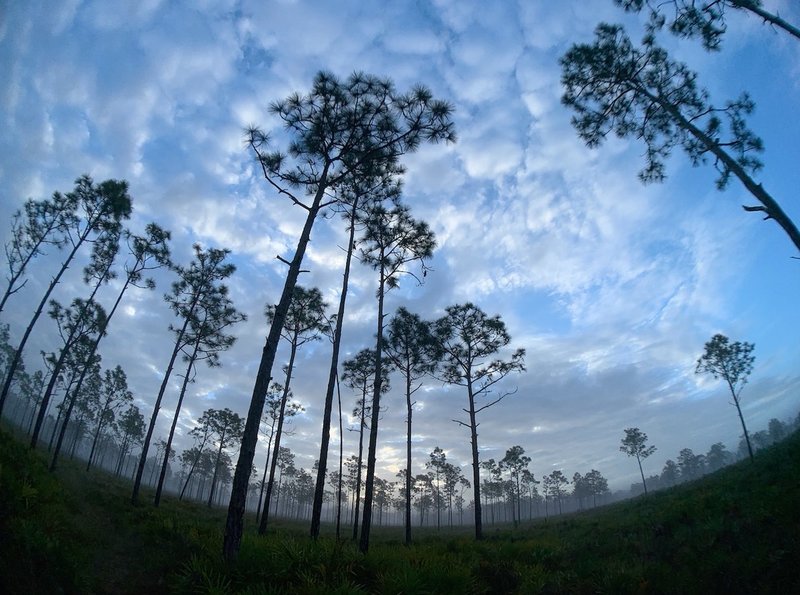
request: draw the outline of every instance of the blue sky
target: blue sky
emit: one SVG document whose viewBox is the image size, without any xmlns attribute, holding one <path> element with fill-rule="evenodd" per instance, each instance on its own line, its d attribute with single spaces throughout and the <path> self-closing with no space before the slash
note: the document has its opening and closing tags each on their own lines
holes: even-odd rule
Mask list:
<svg viewBox="0 0 800 595">
<path fill-rule="evenodd" d="M 429 319 L 440 316 L 447 305 L 471 301 L 504 319 L 513 338 L 511 346 L 527 348 L 527 372 L 507 381 L 517 394 L 484 413 L 479 432 L 482 458 L 500 458 L 514 443 L 525 447 L 537 478 L 557 467 L 569 475 L 599 468 L 616 488 L 628 488 L 639 470 L 617 450 L 625 427 L 639 426 L 658 448 L 645 471 L 656 472 L 684 446 L 703 453 L 717 440 L 735 450 L 741 429 L 720 383 L 694 375 L 694 362 L 714 332 L 756 343 L 756 365 L 743 399 L 750 428 L 759 430 L 773 417 L 793 418 L 800 404 L 799 271 L 794 249 L 779 227 L 739 208 L 753 202 L 735 180 L 724 193 L 714 190 L 712 168 L 693 169 L 681 153 L 669 159 L 666 183 L 643 187 L 635 177 L 642 164 L 642 144 L 610 138 L 601 149 L 588 150 L 576 136 L 560 99 L 558 58 L 575 42 L 589 41 L 599 21 L 624 23 L 635 40 L 643 26 L 608 0 L 548 2 L 481 2 L 437 0 L 428 2 L 147 2 L 124 3 L 67 1 L 11 3 L 0 18 L 0 118 L 0 220 L 6 221 L 25 199 L 68 190 L 78 175 L 129 180 L 134 203 L 133 230 L 155 221 L 172 231 L 174 260 L 187 264 L 193 242 L 230 249 L 238 270 L 230 284 L 234 301 L 250 318 L 218 370 L 201 369 L 184 405 L 179 429 L 184 435 L 204 409 L 226 407 L 245 414 L 266 329 L 262 305 L 277 300 L 284 270 L 275 255 L 291 256 L 303 215 L 270 191 L 243 145 L 242 128 L 253 123 L 274 132 L 277 146 L 285 139 L 267 104 L 309 87 L 315 73 L 324 68 L 344 78 L 355 69 L 392 78 L 401 91 L 419 82 L 454 105 L 457 144 L 427 146 L 406 158 L 405 200 L 435 231 L 439 245 L 424 287 L 405 285 L 388 298 L 389 310 L 403 305 Z M 722 52 L 708 55 L 695 43 L 664 36 L 660 42 L 695 69 L 718 104 L 748 89 L 758 106 L 750 125 L 765 141 L 764 168 L 757 177 L 795 221 L 800 221 L 797 106 L 800 102 L 800 43 L 732 10 Z M 105 367 L 123 364 L 140 408 L 148 416 L 172 347 L 167 327 L 173 318 L 161 297 L 172 280 L 164 274 L 155 292 L 130 293 L 102 348 Z M 415 459 L 422 463 L 437 444 L 469 472 L 468 432 L 449 420 L 467 401 L 461 391 L 429 381 L 415 414 Z M 327 343 L 301 353 L 293 390 L 306 409 L 286 443 L 308 469 L 317 455 Z M 319 222 L 306 260 L 304 284 L 318 286 L 332 305 L 337 300 L 345 227 L 335 218 Z M 367 267 L 356 266 L 345 332 L 345 358 L 370 345 L 374 327 L 376 278 Z M 401 460 L 405 402 L 394 390 L 387 399 L 379 437 L 378 473 L 391 479 Z M 11 302 L 8 320 L 19 337 L 57 256 L 36 262 L 29 285 Z M 42 319 L 27 351 L 29 361 L 54 344 L 55 328 Z M 75 266 L 56 296 L 64 302 L 85 293 Z M 165 434 L 176 400 L 177 377 L 166 397 L 156 436 Z M 763 2 L 791 22 L 800 22 L 800 7 L 787 0 Z M 354 434 L 345 432 L 345 449 L 355 449 Z M 355 400 L 345 392 L 345 410 Z"/>
</svg>

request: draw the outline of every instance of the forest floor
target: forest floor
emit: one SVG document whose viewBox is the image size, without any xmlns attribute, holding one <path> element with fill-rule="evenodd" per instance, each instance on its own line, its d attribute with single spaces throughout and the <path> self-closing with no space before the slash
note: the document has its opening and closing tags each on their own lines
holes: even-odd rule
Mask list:
<svg viewBox="0 0 800 595">
<path fill-rule="evenodd" d="M 54 475 L 48 472 L 41 454 L 30 450 L 5 432 L 0 430 L 0 592 L 11 593 L 477 593 L 800 593 L 800 433 L 756 455 L 755 464 L 745 461 L 694 482 L 624 502 L 573 515 L 487 529 L 485 539 L 476 543 L 467 530 L 417 531 L 412 547 L 402 546 L 402 528 L 377 528 L 368 556 L 361 555 L 350 541 L 339 543 L 327 536 L 314 543 L 306 537 L 308 525 L 278 521 L 266 537 L 254 535 L 254 519 L 250 519 L 238 562 L 226 566 L 220 555 L 225 510 L 167 499 L 158 509 L 151 506 L 146 492 L 139 506 L 130 505 L 130 485 L 99 471 L 86 472 L 80 464 L 64 461 Z"/>
</svg>

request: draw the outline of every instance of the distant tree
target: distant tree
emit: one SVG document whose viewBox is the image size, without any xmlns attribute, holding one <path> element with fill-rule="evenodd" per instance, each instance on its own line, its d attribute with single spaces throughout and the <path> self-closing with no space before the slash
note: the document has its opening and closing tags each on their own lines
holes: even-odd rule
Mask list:
<svg viewBox="0 0 800 595">
<path fill-rule="evenodd" d="M 383 524 L 383 510 L 391 504 L 392 498 L 392 493 L 395 484 L 384 479 L 380 478 L 376 478 L 375 483 L 375 497 L 374 502 L 378 509 L 379 518 L 378 522 L 379 526 Z"/>
<path fill-rule="evenodd" d="M 8 299 L 24 287 L 27 282 L 25 276 L 27 267 L 34 258 L 43 253 L 48 245 L 61 249 L 67 242 L 66 230 L 73 224 L 74 213 L 77 203 L 71 198 L 56 192 L 51 198 L 38 201 L 31 199 L 25 202 L 23 209 L 16 211 L 12 218 L 11 238 L 5 245 L 6 260 L 8 268 L 7 285 L 0 302 L 0 312 L 2 312 Z"/>
<path fill-rule="evenodd" d="M 473 484 L 476 540 L 482 539 L 482 525 L 480 491 L 480 474 L 477 426 L 477 414 L 498 403 L 511 393 L 507 391 L 490 396 L 495 385 L 511 373 L 524 371 L 524 349 L 517 349 L 509 359 L 489 360 L 510 342 L 511 338 L 499 316 L 489 317 L 479 308 L 470 303 L 447 307 L 445 316 L 436 322 L 436 335 L 443 351 L 443 365 L 438 375 L 447 383 L 467 388 L 468 408 L 463 411 L 469 415 L 469 423 L 452 420 L 470 430 L 473 465 Z M 476 405 L 482 397 L 489 399 L 483 405 Z"/>
<path fill-rule="evenodd" d="M 772 443 L 778 442 L 784 439 L 788 434 L 787 425 L 781 421 L 776 418 L 772 418 L 769 422 L 768 426 L 768 430 Z"/>
<path fill-rule="evenodd" d="M 330 334 L 332 350 L 325 401 L 323 409 L 323 421 L 314 497 L 312 508 L 310 534 L 315 540 L 319 535 L 330 438 L 330 432 L 334 392 L 338 387 L 338 376 L 339 354 L 346 304 L 352 258 L 356 248 L 356 230 L 363 211 L 372 205 L 397 200 L 400 190 L 399 175 L 402 170 L 398 165 L 395 169 L 390 167 L 372 179 L 357 176 L 346 178 L 337 190 L 338 206 L 348 223 L 348 237 L 340 296 L 337 314 L 333 317 Z M 340 466 L 343 458 L 340 454 Z"/>
<path fill-rule="evenodd" d="M 150 278 L 143 278 L 145 272 L 170 265 L 168 242 L 171 234 L 153 223 L 146 226 L 146 236 L 139 236 L 126 231 L 124 233 L 132 258 L 124 265 L 125 279 L 113 305 L 101 327 L 86 350 L 87 363 L 76 380 L 74 390 L 76 394 L 81 394 L 83 384 L 87 373 L 93 368 L 88 364 L 90 358 L 94 358 L 102 339 L 105 335 L 110 322 L 127 290 L 132 286 L 146 288 L 151 290 L 155 288 L 155 282 Z M 99 281 L 90 299 L 94 299 L 94 294 L 101 284 L 112 278 L 116 278 L 116 273 L 105 278 L 108 273 L 104 266 L 110 266 L 116 253 L 116 244 L 106 248 L 100 243 L 100 250 L 96 252 L 102 257 L 93 259 L 93 264 L 84 271 L 84 280 L 93 277 Z M 45 393 L 44 399 L 49 401 L 49 395 Z M 103 265 L 104 259 L 107 265 Z"/>
<path fill-rule="evenodd" d="M 588 494 L 593 498 L 593 506 L 597 506 L 597 497 L 609 493 L 608 483 L 605 477 L 598 471 L 593 469 L 584 476 L 584 481 L 588 489 Z"/>
<path fill-rule="evenodd" d="M 407 415 L 406 424 L 407 428 L 406 439 L 406 466 L 405 541 L 406 545 L 411 544 L 411 502 L 412 432 L 412 418 L 413 410 L 412 395 L 423 385 L 419 381 L 424 375 L 433 373 L 442 356 L 441 348 L 432 331 L 432 324 L 411 313 L 401 306 L 389 323 L 385 345 L 386 352 L 394 367 L 403 377 L 405 390 Z"/>
<path fill-rule="evenodd" d="M 101 306 L 92 301 L 85 302 L 77 297 L 69 308 L 63 308 L 56 302 L 52 302 L 49 314 L 57 323 L 59 334 L 63 343 L 50 375 L 60 377 L 65 376 L 69 378 L 63 404 L 63 420 L 50 466 L 51 470 L 55 469 L 63 440 L 78 394 L 74 388 L 80 376 L 85 375 L 85 368 L 100 364 L 100 356 L 91 352 L 95 336 L 105 327 L 106 314 Z M 31 449 L 38 445 L 38 435 L 41 428 L 49 399 L 46 391 L 37 418 L 31 440 Z M 51 380 L 47 387 L 52 391 L 53 384 Z"/>
<path fill-rule="evenodd" d="M 209 509 L 212 505 L 213 499 L 223 453 L 225 449 L 233 446 L 239 443 L 241 437 L 243 425 L 243 421 L 241 417 L 227 408 L 220 410 L 209 409 L 203 414 L 207 416 L 210 431 L 209 438 L 212 443 L 216 442 L 218 446 L 209 496 L 207 503 Z"/>
<path fill-rule="evenodd" d="M 542 482 L 536 480 L 534 475 L 529 469 L 524 469 L 522 473 L 522 482 L 526 489 L 529 500 L 529 519 L 533 518 L 533 505 L 536 501 L 537 513 L 538 515 L 538 501 L 539 497 L 538 490 L 536 486 Z"/>
<path fill-rule="evenodd" d="M 722 378 L 726 383 L 733 399 L 733 403 L 737 410 L 747 445 L 751 462 L 753 459 L 753 453 L 748 433 L 740 404 L 740 397 L 741 391 L 747 382 L 748 377 L 751 372 L 755 358 L 752 354 L 755 344 L 744 342 L 730 342 L 728 338 L 721 334 L 716 334 L 705 345 L 704 353 L 697 361 L 695 374 L 709 374 L 715 379 Z"/>
<path fill-rule="evenodd" d="M 95 430 L 93 434 L 92 443 L 86 468 L 87 472 L 92 464 L 99 438 L 105 426 L 114 422 L 117 410 L 123 406 L 132 404 L 133 396 L 128 388 L 127 377 L 122 367 L 118 365 L 112 370 L 106 370 L 103 379 L 100 398 L 95 414 Z"/>
<path fill-rule="evenodd" d="M 143 416 L 135 405 L 131 405 L 120 417 L 114 428 L 116 434 L 120 441 L 119 450 L 119 455 L 115 471 L 115 475 L 121 475 L 126 458 L 130 452 L 132 446 L 139 443 L 143 439 L 145 430 L 145 422 Z"/>
<path fill-rule="evenodd" d="M 372 406 L 365 486 L 364 510 L 359 549 L 366 554 L 368 549 L 371 525 L 373 490 L 377 448 L 377 440 L 382 390 L 382 379 L 384 363 L 384 326 L 385 322 L 384 303 L 386 293 L 399 286 L 399 280 L 405 275 L 410 275 L 421 284 L 422 280 L 409 269 L 410 263 L 420 261 L 423 278 L 427 270 L 424 260 L 431 259 L 435 245 L 435 237 L 426 222 L 413 220 L 407 207 L 400 205 L 390 210 L 377 206 L 371 209 L 364 219 L 364 239 L 360 249 L 362 261 L 378 272 L 379 279 L 376 294 L 378 305 L 375 356 L 375 377 L 373 387 Z"/>
<path fill-rule="evenodd" d="M 675 485 L 678 481 L 680 477 L 680 469 L 674 460 L 668 459 L 665 464 L 660 477 L 662 482 L 670 486 Z"/>
<path fill-rule="evenodd" d="M 653 31 L 664 26 L 668 19 L 662 11 L 664 6 L 671 6 L 669 12 L 672 16 L 669 20 L 669 28 L 672 33 L 685 38 L 699 37 L 707 50 L 719 50 L 721 43 L 721 39 L 727 28 L 726 11 L 730 9 L 753 14 L 772 26 L 780 28 L 800 40 L 800 29 L 786 21 L 776 13 L 771 13 L 763 8 L 761 0 L 657 0 L 614 0 L 628 12 L 640 12 L 646 5 L 650 10 L 649 30 Z"/>
<path fill-rule="evenodd" d="M 93 345 L 105 333 L 108 317 L 105 311 L 96 301 L 96 296 L 101 287 L 115 278 L 116 274 L 112 268 L 119 250 L 119 243 L 122 231 L 121 226 L 114 226 L 94 240 L 90 264 L 83 269 L 83 281 L 93 287 L 87 299 L 76 299 L 72 301 L 71 308 L 65 309 L 55 300 L 51 300 L 48 315 L 58 323 L 61 339 L 61 343 L 51 376 L 43 397 L 43 409 L 47 407 L 52 395 L 57 378 L 61 375 L 61 369 L 74 346 L 79 341 L 84 342 L 83 349 L 87 358 L 94 357 Z M 83 378 L 78 374 L 74 394 L 79 394 Z M 36 438 L 45 411 L 41 411 L 34 432 Z M 80 368 L 80 362 L 75 362 L 73 367 Z M 35 447 L 37 442 L 32 442 L 30 446 Z"/>
<path fill-rule="evenodd" d="M 196 372 L 195 366 L 198 361 L 205 361 L 209 367 L 221 367 L 219 354 L 233 346 L 236 340 L 235 336 L 225 333 L 228 328 L 247 319 L 246 315 L 236 310 L 228 295 L 228 287 L 222 284 L 212 286 L 204 293 L 194 314 L 190 317 L 183 348 L 183 359 L 187 365 L 167 440 L 167 448 L 171 449 L 175 431 L 189 381 L 193 379 Z M 159 506 L 167 470 L 167 459 L 165 459 L 161 469 L 153 505 Z"/>
<path fill-rule="evenodd" d="M 429 459 L 424 466 L 430 470 L 432 487 L 434 487 L 434 494 L 436 499 L 437 521 L 437 529 L 441 529 L 441 521 L 440 514 L 442 506 L 441 504 L 442 488 L 442 481 L 446 476 L 446 471 L 449 464 L 447 461 L 446 453 L 437 445 L 429 455 Z"/>
<path fill-rule="evenodd" d="M 727 465 L 732 461 L 733 455 L 727 450 L 722 442 L 717 442 L 711 446 L 705 457 L 709 472 L 713 472 Z"/>
<path fill-rule="evenodd" d="M 278 419 L 281 415 L 281 407 L 283 400 L 284 386 L 274 381 L 271 386 L 266 398 L 266 404 L 264 416 L 264 420 L 269 424 L 267 455 L 265 462 L 263 477 L 259 485 L 259 495 L 256 518 L 260 519 L 261 511 L 270 463 L 273 444 Z M 298 402 L 294 401 L 289 401 L 286 405 L 283 410 L 284 423 L 288 423 L 291 418 L 301 413 L 306 409 Z M 291 397 L 291 392 L 287 395 Z M 284 433 L 288 433 L 285 428 Z"/>
<path fill-rule="evenodd" d="M 679 453 L 677 462 L 681 472 L 681 477 L 687 480 L 696 479 L 702 475 L 704 462 L 700 455 L 693 453 L 692 449 L 684 448 Z"/>
<path fill-rule="evenodd" d="M 283 121 L 292 137 L 288 156 L 279 152 L 266 153 L 269 136 L 254 127 L 248 131 L 248 142 L 255 153 L 267 181 L 277 191 L 305 210 L 307 215 L 294 255 L 289 265 L 289 270 L 261 358 L 248 413 L 244 437 L 234 479 L 223 544 L 223 556 L 230 561 L 238 554 L 242 536 L 247 490 L 263 407 L 281 332 L 314 223 L 319 213 L 326 205 L 326 196 L 349 179 L 379 177 L 384 172 L 396 169 L 403 154 L 415 151 L 422 142 L 455 141 L 450 115 L 452 109 L 447 103 L 434 99 L 426 88 L 419 86 L 407 94 L 398 94 L 390 81 L 356 73 L 343 83 L 329 73 L 321 72 L 316 77 L 311 92 L 304 96 L 296 94 L 271 106 L 271 110 Z M 308 205 L 304 203 L 290 188 L 299 188 L 311 197 Z M 321 459 L 320 468 L 325 472 L 325 462 Z"/>
<path fill-rule="evenodd" d="M 641 461 L 653 454 L 656 450 L 655 446 L 647 446 L 647 435 L 638 428 L 628 428 L 624 430 L 626 435 L 621 442 L 620 450 L 630 457 L 636 457 L 643 483 L 645 495 L 647 494 L 647 486 L 642 467 Z"/>
<path fill-rule="evenodd" d="M 480 463 L 480 467 L 488 473 L 489 478 L 484 481 L 483 487 L 484 495 L 491 512 L 491 523 L 494 524 L 495 520 L 494 515 L 495 503 L 502 495 L 502 470 L 494 458 L 490 458 Z"/>
<path fill-rule="evenodd" d="M 375 368 L 376 360 L 375 351 L 370 349 L 362 349 L 352 358 L 343 363 L 344 372 L 341 380 L 360 396 L 353 411 L 353 416 L 359 420 L 358 437 L 358 450 L 356 468 L 356 480 L 354 488 L 355 497 L 353 531 L 352 540 L 356 541 L 358 536 L 360 501 L 362 482 L 363 456 L 363 439 L 365 430 L 369 429 L 368 419 L 371 415 L 372 404 L 367 397 L 371 395 L 375 376 Z M 389 392 L 389 369 L 385 367 L 381 370 L 382 376 L 382 393 Z"/>
<path fill-rule="evenodd" d="M 283 427 L 296 355 L 298 348 L 307 343 L 319 340 L 327 329 L 327 321 L 326 312 L 328 305 L 323 299 L 321 292 L 318 288 L 306 289 L 296 284 L 293 291 L 293 297 L 283 321 L 281 336 L 289 345 L 290 351 L 288 364 L 285 368 L 284 390 L 278 414 L 278 419 L 274 440 L 274 449 L 266 491 L 264 506 L 258 529 L 260 534 L 265 534 L 269 516 L 269 510 L 278 456 L 280 452 Z M 271 305 L 266 308 L 267 319 L 272 324 L 276 315 L 276 307 Z"/>
<path fill-rule="evenodd" d="M 190 343 L 195 336 L 190 331 L 191 324 L 196 324 L 205 298 L 219 292 L 218 283 L 232 275 L 236 268 L 233 264 L 224 262 L 230 250 L 210 248 L 204 251 L 199 244 L 193 244 L 195 257 L 188 267 L 177 266 L 173 267 L 180 279 L 172 284 L 171 294 L 166 294 L 164 298 L 181 321 L 177 327 L 170 324 L 170 330 L 175 334 L 175 343 L 158 393 L 155 400 L 153 412 L 142 447 L 142 451 L 135 478 L 131 498 L 132 504 L 137 502 L 149 446 L 158 417 L 162 400 L 178 356 Z"/>
<path fill-rule="evenodd" d="M 179 500 L 183 499 L 186 490 L 197 467 L 201 464 L 203 455 L 207 452 L 206 447 L 211 441 L 212 438 L 211 409 L 205 411 L 189 434 L 193 438 L 194 446 L 184 451 L 181 456 L 182 463 L 189 467 L 185 480 L 179 496 Z"/>
<path fill-rule="evenodd" d="M 665 177 L 665 162 L 674 148 L 679 147 L 685 151 L 693 165 L 698 166 L 712 159 L 719 176 L 716 183 L 719 189 L 725 189 L 733 174 L 761 205 L 743 207 L 748 211 L 763 213 L 766 219 L 774 219 L 800 251 L 800 231 L 772 196 L 753 177 L 763 164 L 753 154 L 763 152 L 763 142 L 746 126 L 745 117 L 754 110 L 754 103 L 746 93 L 721 108 L 710 103 L 707 91 L 698 87 L 696 75 L 685 64 L 671 60 L 666 51 L 657 45 L 652 34 L 645 36 L 641 49 L 635 48 L 620 25 L 601 24 L 596 27 L 594 44 L 576 44 L 561 58 L 563 94 L 562 102 L 575 112 L 571 122 L 588 147 L 598 147 L 611 132 L 622 138 L 633 137 L 641 139 L 646 145 L 646 166 L 638 175 L 643 182 L 661 182 Z"/>
<path fill-rule="evenodd" d="M 87 242 L 98 236 L 102 238 L 104 234 L 114 234 L 119 230 L 122 220 L 129 218 L 132 209 L 127 183 L 123 181 L 108 180 L 96 185 L 89 176 L 84 176 L 76 180 L 75 189 L 63 198 L 70 204 L 65 211 L 74 213 L 64 221 L 64 233 L 71 248 L 58 271 L 52 278 L 31 319 L 16 350 L 6 375 L 0 398 L 0 413 L 1 413 L 17 368 L 22 361 L 22 354 L 33 329 L 57 284 L 74 259 L 79 249 Z"/>
<path fill-rule="evenodd" d="M 524 454 L 524 447 L 516 445 L 507 450 L 504 457 L 499 463 L 500 468 L 509 472 L 512 484 L 514 489 L 512 490 L 513 498 L 516 502 L 517 511 L 516 516 L 513 520 L 515 525 L 518 525 L 521 520 L 521 474 L 531 462 L 531 458 Z"/>
<path fill-rule="evenodd" d="M 569 486 L 569 481 L 562 471 L 558 470 L 554 470 L 549 475 L 545 476 L 543 480 L 546 493 L 554 499 L 558 504 L 560 515 L 562 512 L 562 499 L 564 495 L 566 486 Z"/>
</svg>

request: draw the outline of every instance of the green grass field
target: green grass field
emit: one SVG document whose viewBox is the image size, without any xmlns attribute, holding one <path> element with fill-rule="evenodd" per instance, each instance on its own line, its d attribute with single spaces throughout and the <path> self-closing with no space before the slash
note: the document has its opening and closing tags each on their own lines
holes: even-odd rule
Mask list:
<svg viewBox="0 0 800 595">
<path fill-rule="evenodd" d="M 368 556 L 362 556 L 350 542 L 338 544 L 328 536 L 313 544 L 306 536 L 307 524 L 278 523 L 266 538 L 255 535 L 252 518 L 237 564 L 227 567 L 219 557 L 225 511 L 168 499 L 158 510 L 147 504 L 130 506 L 129 485 L 99 472 L 88 473 L 66 461 L 55 475 L 48 474 L 42 458 L 4 432 L 0 434 L 0 592 L 11 593 L 673 593 L 800 593 L 800 434 L 757 454 L 755 465 L 745 461 L 696 482 L 634 500 L 575 515 L 503 528 L 488 528 L 485 541 L 475 542 L 468 531 L 418 531 L 413 547 L 403 547 L 401 527 L 376 530 Z"/>
</svg>

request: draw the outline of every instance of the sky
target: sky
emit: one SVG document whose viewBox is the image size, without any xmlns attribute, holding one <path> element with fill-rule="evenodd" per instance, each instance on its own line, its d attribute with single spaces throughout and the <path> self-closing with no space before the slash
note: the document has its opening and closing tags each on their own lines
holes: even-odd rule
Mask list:
<svg viewBox="0 0 800 595">
<path fill-rule="evenodd" d="M 181 410 L 176 447 L 190 447 L 189 430 L 205 409 L 227 407 L 245 416 L 267 330 L 263 305 L 277 302 L 286 268 L 275 256 L 291 259 L 304 214 L 268 187 L 243 141 L 243 128 L 254 124 L 275 134 L 275 149 L 287 146 L 278 120 L 268 112 L 269 103 L 310 88 L 315 73 L 325 69 L 344 79 L 355 70 L 391 78 L 400 92 L 420 83 L 453 106 L 457 143 L 424 146 L 405 157 L 404 201 L 435 231 L 438 245 L 423 286 L 407 279 L 387 296 L 387 312 L 403 306 L 427 319 L 439 318 L 448 305 L 470 302 L 503 319 L 512 338 L 506 353 L 524 347 L 526 372 L 507 377 L 499 389 L 517 392 L 479 416 L 480 457 L 500 459 L 511 445 L 523 445 L 537 479 L 557 468 L 568 475 L 600 469 L 613 489 L 627 489 L 638 477 L 638 467 L 618 449 L 625 427 L 640 427 L 658 449 L 644 467 L 652 475 L 686 446 L 701 454 L 719 440 L 735 452 L 742 429 L 723 383 L 694 373 L 705 342 L 717 333 L 755 344 L 755 367 L 741 399 L 750 430 L 764 429 L 771 418 L 793 419 L 800 408 L 800 262 L 790 241 L 778 226 L 740 208 L 755 202 L 735 179 L 724 193 L 715 190 L 713 167 L 694 168 L 681 152 L 669 158 L 665 183 L 645 186 L 638 181 L 644 147 L 635 139 L 608 138 L 602 147 L 589 150 L 576 136 L 561 100 L 559 57 L 574 43 L 589 42 L 599 22 L 624 23 L 634 41 L 643 35 L 643 19 L 625 14 L 609 0 L 545 2 L 446 0 L 381 2 L 337 1 L 113 2 L 69 0 L 57 2 L 7 2 L 0 12 L 0 221 L 7 240 L 11 215 L 25 200 L 71 190 L 78 175 L 128 180 L 135 210 L 128 226 L 140 234 L 151 220 L 172 231 L 173 260 L 188 265 L 194 244 L 229 249 L 237 271 L 229 281 L 233 304 L 250 319 L 234 329 L 238 340 L 214 370 L 201 365 Z M 800 90 L 800 43 L 752 18 L 731 10 L 721 53 L 708 54 L 695 42 L 662 35 L 659 42 L 691 67 L 719 105 L 747 90 L 758 107 L 748 122 L 765 143 L 764 169 L 756 177 L 795 221 L 800 221 L 798 149 Z M 162 271 L 156 291 L 131 290 L 101 347 L 104 368 L 122 364 L 138 405 L 148 420 L 174 343 L 167 327 L 176 321 L 162 297 L 175 277 Z M 455 419 L 467 405 L 465 390 L 430 379 L 416 397 L 413 456 L 417 473 L 436 445 L 470 475 L 469 434 Z M 292 390 L 305 409 L 283 442 L 297 454 L 297 465 L 309 469 L 319 454 L 322 406 L 331 350 L 326 339 L 300 350 Z M 300 283 L 319 287 L 334 311 L 340 289 L 346 226 L 337 216 L 317 221 Z M 342 361 L 374 343 L 376 274 L 356 262 L 348 300 Z M 378 475 L 391 480 L 404 461 L 405 405 L 399 377 L 393 377 L 379 429 Z M 33 263 L 29 282 L 1 315 L 18 339 L 62 254 L 53 252 Z M 41 319 L 24 354 L 29 369 L 35 369 L 42 349 L 53 350 L 57 337 L 53 322 Z M 173 376 L 153 436 L 164 437 L 175 408 L 180 378 Z M 53 296 L 64 303 L 88 293 L 74 265 Z M 764 5 L 794 23 L 800 22 L 800 5 L 789 0 L 764 0 Z M 356 451 L 356 433 L 344 430 L 345 452 Z M 343 408 L 350 411 L 357 397 L 343 387 Z M 116 281 L 99 296 L 104 305 L 114 300 Z M 261 471 L 266 452 L 261 448 L 254 463 Z M 275 368 L 288 358 L 283 345 Z"/>
</svg>

